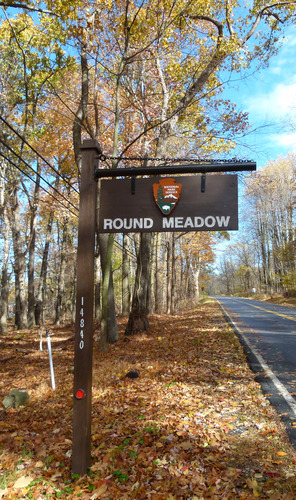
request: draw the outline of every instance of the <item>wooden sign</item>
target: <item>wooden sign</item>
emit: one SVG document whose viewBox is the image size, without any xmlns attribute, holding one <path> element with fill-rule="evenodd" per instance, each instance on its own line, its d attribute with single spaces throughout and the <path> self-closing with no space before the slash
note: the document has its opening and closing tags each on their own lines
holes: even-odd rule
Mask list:
<svg viewBox="0 0 296 500">
<path fill-rule="evenodd" d="M 101 180 L 99 219 L 98 225 L 99 232 L 116 233 L 138 232 L 197 231 L 226 231 L 238 229 L 238 200 L 237 175 L 206 175 L 206 182 L 202 190 L 202 175 L 169 177 L 153 177 L 147 178 Z"/>
</svg>

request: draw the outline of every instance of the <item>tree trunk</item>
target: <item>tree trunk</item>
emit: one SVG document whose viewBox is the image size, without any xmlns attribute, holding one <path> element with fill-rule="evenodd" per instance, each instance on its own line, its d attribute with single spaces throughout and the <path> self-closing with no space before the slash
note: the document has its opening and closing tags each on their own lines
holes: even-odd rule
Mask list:
<svg viewBox="0 0 296 500">
<path fill-rule="evenodd" d="M 1 283 L 0 298 L 0 334 L 6 333 L 7 329 L 8 298 L 9 297 L 8 276 L 9 243 L 10 241 L 10 225 L 7 210 L 7 196 L 5 196 L 5 175 L 7 167 L 7 163 L 2 159 L 0 161 L 0 217 L 2 221 L 3 252 L 2 255 Z"/>
<path fill-rule="evenodd" d="M 82 126 L 86 118 L 87 114 L 87 109 L 89 93 L 89 73 L 87 57 L 87 48 L 86 43 L 82 42 L 81 47 L 80 61 L 81 63 L 81 96 L 79 105 L 74 119 L 72 131 L 73 135 L 73 143 L 75 159 L 79 173 L 81 172 L 82 158 L 81 149 L 81 144 Z"/>
<path fill-rule="evenodd" d="M 102 349 L 106 351 L 106 343 L 115 343 L 118 339 L 118 331 L 116 317 L 115 303 L 113 283 L 112 265 L 110 252 L 112 253 L 113 240 L 113 235 L 106 234 L 99 234 L 98 237 L 100 253 L 103 278 L 103 287 L 102 294 L 103 298 L 102 303 L 102 310 L 101 333 L 100 340 Z"/>
<path fill-rule="evenodd" d="M 27 327 L 27 301 L 26 292 L 25 265 L 25 253 L 22 246 L 20 213 L 17 189 L 17 187 L 15 187 L 13 195 L 12 214 L 12 232 L 14 255 L 15 293 L 15 325 L 17 329 L 23 329 Z"/>
<path fill-rule="evenodd" d="M 172 257 L 171 266 L 171 314 L 175 314 L 176 304 L 176 265 L 175 244 L 175 233 L 172 233 L 172 246 L 171 253 Z"/>
<path fill-rule="evenodd" d="M 160 233 L 156 233 L 155 257 L 155 290 L 154 294 L 155 298 L 155 312 L 159 314 L 162 310 L 162 287 L 163 285 L 161 277 L 160 256 L 160 241 L 161 237 Z"/>
<path fill-rule="evenodd" d="M 36 325 L 40 326 L 43 322 L 44 312 L 45 305 L 44 300 L 46 300 L 46 287 L 48 264 L 48 260 L 50 241 L 52 230 L 54 215 L 54 211 L 52 210 L 49 215 L 44 240 L 45 238 L 45 242 L 43 252 L 41 268 L 40 276 L 38 286 L 36 297 L 35 312 L 35 321 Z"/>
<path fill-rule="evenodd" d="M 172 281 L 172 275 L 171 266 L 172 256 L 171 237 L 171 233 L 169 233 L 165 236 L 167 237 L 166 246 L 166 266 L 167 264 L 166 273 L 167 277 L 166 281 L 167 287 L 166 310 L 166 314 L 171 314 L 171 303 Z"/>
<path fill-rule="evenodd" d="M 169 106 L 169 91 L 166 84 L 164 74 L 159 59 L 156 60 L 159 78 L 162 88 L 162 97 L 161 118 L 162 122 L 157 140 L 156 157 L 165 157 L 167 153 L 167 144 L 180 116 L 191 103 L 196 95 L 205 87 L 210 77 L 222 62 L 223 58 L 220 48 L 222 40 L 218 36 L 217 46 L 215 51 L 208 60 L 206 65 L 189 86 L 179 102 L 177 102 L 174 109 L 170 110 L 170 116 L 168 116 Z M 138 263 L 131 311 L 126 329 L 126 335 L 130 335 L 139 331 L 143 331 L 147 328 L 149 324 L 147 316 L 147 297 L 149 282 L 149 266 L 150 252 L 152 237 L 149 233 L 141 233 L 140 257 Z"/>
<path fill-rule="evenodd" d="M 147 301 L 149 281 L 150 257 L 151 242 L 152 238 L 152 233 L 141 233 L 139 253 L 137 257 L 137 268 L 132 303 L 132 308 L 129 317 L 128 323 L 125 331 L 125 335 L 130 335 L 147 330 L 149 326 L 149 322 L 147 316 Z"/>
<path fill-rule="evenodd" d="M 193 285 L 194 295 L 194 299 L 197 303 L 198 301 L 200 296 L 199 291 L 199 285 L 200 267 L 200 263 L 198 258 L 194 263 L 191 268 L 192 269 Z"/>
<path fill-rule="evenodd" d="M 71 305 L 71 322 L 74 326 L 75 323 L 76 315 L 76 304 L 77 286 L 77 270 L 76 261 L 75 264 L 75 278 L 73 284 L 72 290 Z"/>
<path fill-rule="evenodd" d="M 8 271 L 9 254 L 10 232 L 10 226 L 9 219 L 7 215 L 7 209 L 8 208 L 4 207 L 3 216 L 3 233 L 2 235 L 4 240 L 3 244 L 2 259 L 1 284 L 1 292 L 0 296 L 1 300 L 0 305 L 0 334 L 7 332 L 7 324 L 8 304 L 9 294 Z"/>
<path fill-rule="evenodd" d="M 122 266 L 122 315 L 127 316 L 129 312 L 130 308 L 130 287 L 129 283 L 130 275 L 130 239 L 129 235 L 125 234 L 123 236 Z"/>
<path fill-rule="evenodd" d="M 158 233 L 153 233 L 152 236 L 152 248 L 150 264 L 150 276 L 149 280 L 150 286 L 148 287 L 147 308 L 147 313 L 152 315 L 155 310 L 155 281 L 156 259 L 156 234 Z"/>
<path fill-rule="evenodd" d="M 68 229 L 68 218 L 65 218 L 63 224 L 62 233 L 62 237 L 60 253 L 60 260 L 58 272 L 58 287 L 56 300 L 55 317 L 55 324 L 60 325 L 63 320 L 64 309 L 65 303 L 65 281 L 66 261 L 67 251 Z"/>
<path fill-rule="evenodd" d="M 35 285 L 34 276 L 35 268 L 34 270 L 35 262 L 36 228 L 37 215 L 39 200 L 40 174 L 40 163 L 37 158 L 37 170 L 33 200 L 31 208 L 30 235 L 29 251 L 28 268 L 28 326 L 32 328 L 35 324 Z"/>
</svg>

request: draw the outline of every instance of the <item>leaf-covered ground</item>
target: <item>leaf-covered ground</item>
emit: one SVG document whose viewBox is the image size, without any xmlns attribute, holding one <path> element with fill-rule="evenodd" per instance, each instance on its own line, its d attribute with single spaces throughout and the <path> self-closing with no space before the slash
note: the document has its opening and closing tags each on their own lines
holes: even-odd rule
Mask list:
<svg viewBox="0 0 296 500">
<path fill-rule="evenodd" d="M 121 321 L 120 341 L 103 354 L 94 348 L 92 442 L 92 466 L 87 477 L 71 477 L 71 460 L 73 353 L 72 329 L 51 329 L 56 386 L 56 391 L 51 390 L 47 350 L 39 351 L 39 332 L 13 332 L 1 337 L 1 369 L 0 394 L 1 399 L 13 388 L 25 388 L 31 394 L 28 406 L 3 413 L 0 420 L 0 498 L 67 499 L 149 499 L 153 500 L 196 499 L 296 499 L 296 452 L 290 444 L 280 418 L 263 395 L 246 363 L 242 348 L 215 303 L 209 302 L 192 311 L 176 316 L 151 316 L 149 332 L 125 340 L 123 333 L 125 321 Z M 123 377 L 130 369 L 138 369 L 140 378 L 130 379 Z"/>
<path fill-rule="evenodd" d="M 266 296 L 259 299 L 264 301 L 280 305 L 283 305 L 292 307 L 296 307 L 296 297 L 287 297 L 283 295 L 274 295 L 276 296 L 266 297 Z"/>
</svg>

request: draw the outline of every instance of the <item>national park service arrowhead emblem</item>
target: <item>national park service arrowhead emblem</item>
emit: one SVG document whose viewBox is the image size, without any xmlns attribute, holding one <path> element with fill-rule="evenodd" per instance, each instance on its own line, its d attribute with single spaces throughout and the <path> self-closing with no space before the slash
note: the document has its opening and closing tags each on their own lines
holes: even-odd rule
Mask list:
<svg viewBox="0 0 296 500">
<path fill-rule="evenodd" d="M 153 183 L 153 193 L 156 204 L 164 215 L 167 215 L 172 212 L 179 200 L 181 192 L 181 184 L 177 184 L 174 178 L 166 178 L 160 179 L 159 183 Z"/>
</svg>

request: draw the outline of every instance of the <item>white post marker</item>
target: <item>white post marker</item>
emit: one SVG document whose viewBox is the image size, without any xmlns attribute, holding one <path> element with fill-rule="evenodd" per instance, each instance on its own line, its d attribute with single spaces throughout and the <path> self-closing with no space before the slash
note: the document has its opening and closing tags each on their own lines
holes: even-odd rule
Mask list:
<svg viewBox="0 0 296 500">
<path fill-rule="evenodd" d="M 47 329 L 46 332 L 47 342 L 49 357 L 50 373 L 51 377 L 51 381 L 52 389 L 55 390 L 55 380 L 53 364 L 51 347 L 51 343 L 49 329 Z"/>
</svg>

